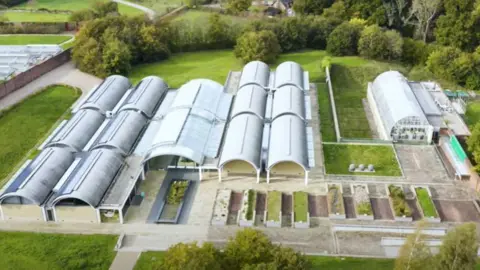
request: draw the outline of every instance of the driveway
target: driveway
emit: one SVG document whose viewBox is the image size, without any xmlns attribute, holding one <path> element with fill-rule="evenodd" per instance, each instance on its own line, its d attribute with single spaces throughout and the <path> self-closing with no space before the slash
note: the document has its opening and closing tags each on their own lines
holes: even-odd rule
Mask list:
<svg viewBox="0 0 480 270">
<path fill-rule="evenodd" d="M 79 88 L 82 90 L 82 97 L 88 93 L 93 87 L 101 83 L 102 79 L 96 77 L 78 70 L 71 61 L 70 61 L 49 72 L 33 81 L 21 88 L 11 93 L 2 99 L 0 99 L 0 110 L 7 108 L 19 102 L 32 94 L 37 92 L 46 87 L 53 84 L 64 84 Z"/>
</svg>

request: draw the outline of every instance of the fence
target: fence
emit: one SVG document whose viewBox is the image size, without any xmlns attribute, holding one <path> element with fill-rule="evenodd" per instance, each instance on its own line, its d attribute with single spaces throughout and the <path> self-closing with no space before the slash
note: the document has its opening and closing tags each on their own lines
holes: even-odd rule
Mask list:
<svg viewBox="0 0 480 270">
<path fill-rule="evenodd" d="M 338 119 L 337 117 L 336 106 L 334 98 L 332 85 L 331 81 L 330 72 L 328 67 L 326 67 L 326 80 L 328 87 L 329 91 L 329 95 L 332 112 L 334 123 L 335 130 L 337 141 L 338 142 L 342 141 L 341 140 L 341 136 L 340 132 Z"/>
<path fill-rule="evenodd" d="M 67 62 L 71 59 L 71 49 L 68 49 L 53 57 L 39 64 L 24 72 L 19 74 L 6 82 L 0 83 L 0 99 L 17 90 L 43 75 L 54 69 Z"/>
</svg>

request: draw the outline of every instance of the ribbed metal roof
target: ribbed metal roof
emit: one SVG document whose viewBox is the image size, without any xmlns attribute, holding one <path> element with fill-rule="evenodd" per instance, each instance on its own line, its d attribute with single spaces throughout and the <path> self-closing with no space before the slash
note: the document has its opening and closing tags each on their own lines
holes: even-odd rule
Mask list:
<svg viewBox="0 0 480 270">
<path fill-rule="evenodd" d="M 305 119 L 305 97 L 304 92 L 296 87 L 290 85 L 286 85 L 279 88 L 275 91 L 273 99 L 272 120 L 282 115 L 289 114 L 295 115 L 301 118 L 301 119 Z"/>
<path fill-rule="evenodd" d="M 156 156 L 165 155 L 171 155 L 182 156 L 201 164 L 206 156 L 214 158 L 218 155 L 218 150 L 225 124 L 231 106 L 232 96 L 224 92 L 224 87 L 213 81 L 203 79 L 199 79 L 188 82 L 180 88 L 172 103 L 171 107 L 163 119 L 161 125 L 153 139 L 150 150 L 147 151 L 145 159 L 147 160 Z"/>
<path fill-rule="evenodd" d="M 16 196 L 24 198 L 35 204 L 40 205 L 44 202 L 54 187 L 72 163 L 74 159 L 73 154 L 68 150 L 60 148 L 47 148 L 40 153 L 36 158 L 19 172 L 16 177 L 0 198 L 0 202 L 7 198 Z"/>
<path fill-rule="evenodd" d="M 251 114 L 241 114 L 232 119 L 229 124 L 219 164 L 219 167 L 223 167 L 228 162 L 235 160 L 241 160 L 249 163 L 259 171 L 261 167 L 261 158 L 263 126 L 263 120 Z"/>
<path fill-rule="evenodd" d="M 95 110 L 83 109 L 76 112 L 63 128 L 60 129 L 47 144 L 46 147 L 57 146 L 69 147 L 73 151 L 78 152 L 82 150 L 95 133 L 105 119 L 105 116 L 99 112 Z"/>
<path fill-rule="evenodd" d="M 154 76 L 150 76 L 145 78 L 137 85 L 125 104 L 121 107 L 120 111 L 131 110 L 135 110 L 143 113 L 147 118 L 152 118 L 154 114 L 156 109 L 168 90 L 168 85 L 161 78 Z"/>
<path fill-rule="evenodd" d="M 292 115 L 285 115 L 278 117 L 272 122 L 271 127 L 269 148 L 268 155 L 268 171 L 275 165 L 281 162 L 294 162 L 301 166 L 307 171 L 309 167 L 308 162 L 307 143 L 305 123 L 299 117 Z"/>
<path fill-rule="evenodd" d="M 247 85 L 252 84 L 257 85 L 263 88 L 268 87 L 269 82 L 270 70 L 267 64 L 259 61 L 253 61 L 246 64 L 243 69 L 242 72 L 239 83 L 238 88 L 241 88 Z"/>
<path fill-rule="evenodd" d="M 278 66 L 275 72 L 275 88 L 279 88 L 286 85 L 290 85 L 295 86 L 302 90 L 305 90 L 304 81 L 304 72 L 301 66 L 294 62 L 288 61 L 284 62 Z"/>
<path fill-rule="evenodd" d="M 374 81 L 372 85 L 372 93 L 377 105 L 382 121 L 387 132 L 389 135 L 396 123 L 404 119 L 411 118 L 417 119 L 422 125 L 429 125 L 429 124 L 416 98 L 405 77 L 397 71 L 388 71 L 379 75 Z"/>
<path fill-rule="evenodd" d="M 410 86 L 418 102 L 425 114 L 425 115 L 430 116 L 441 116 L 442 114 L 439 108 L 435 102 L 434 99 L 427 89 L 424 88 L 421 83 L 417 82 L 409 82 L 409 86 Z"/>
<path fill-rule="evenodd" d="M 96 207 L 101 201 L 106 191 L 123 165 L 123 159 L 120 154 L 110 150 L 98 149 L 90 152 L 82 160 L 73 171 L 56 195 L 56 197 L 52 203 L 54 205 L 64 199 L 78 199 L 88 204 L 93 207 Z"/>
<path fill-rule="evenodd" d="M 127 78 L 119 75 L 113 75 L 106 78 L 94 91 L 82 105 L 79 109 L 89 108 L 98 110 L 103 113 L 112 110 L 131 86 L 131 84 Z"/>
<path fill-rule="evenodd" d="M 146 124 L 147 120 L 140 112 L 132 111 L 120 111 L 110 122 L 102 132 L 95 143 L 92 149 L 105 148 L 114 149 L 125 156 L 129 154 L 132 148 Z"/>
<path fill-rule="evenodd" d="M 231 114 L 231 118 L 233 118 L 237 115 L 244 113 L 251 113 L 257 115 L 261 119 L 263 119 L 265 115 L 266 102 L 267 98 L 267 92 L 262 88 L 257 85 L 248 85 L 239 89 L 235 97 L 233 108 Z"/>
</svg>

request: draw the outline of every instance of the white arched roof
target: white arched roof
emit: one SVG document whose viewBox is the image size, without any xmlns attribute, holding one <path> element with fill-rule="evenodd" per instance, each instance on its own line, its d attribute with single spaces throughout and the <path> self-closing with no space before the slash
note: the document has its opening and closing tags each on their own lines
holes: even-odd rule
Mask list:
<svg viewBox="0 0 480 270">
<path fill-rule="evenodd" d="M 168 155 L 181 156 L 189 159 L 201 165 L 205 157 L 217 157 L 219 145 L 224 131 L 225 123 L 229 112 L 232 99 L 231 95 L 224 92 L 223 86 L 213 81 L 205 79 L 196 79 L 185 84 L 177 90 L 178 92 L 168 112 L 162 120 L 160 127 L 153 139 L 151 146 L 145 156 L 145 161 L 154 157 L 162 155 Z"/>
<path fill-rule="evenodd" d="M 412 90 L 409 85 L 407 79 L 402 74 L 397 71 L 388 71 L 381 74 L 376 78 L 371 86 L 372 93 L 377 105 L 382 121 L 387 132 L 389 135 L 396 123 L 404 119 L 411 118 L 416 118 L 422 125 L 429 125 L 428 121 L 425 116 Z"/>
<path fill-rule="evenodd" d="M 270 140 L 269 145 L 267 170 L 269 170 L 278 163 L 285 162 L 293 162 L 303 167 L 306 171 L 309 170 L 308 163 L 307 142 L 306 129 L 304 121 L 298 117 L 293 115 L 282 115 L 274 120 L 271 125 Z"/>
<path fill-rule="evenodd" d="M 225 140 L 219 164 L 219 167 L 223 167 L 227 163 L 234 160 L 241 160 L 249 163 L 259 171 L 261 168 L 261 153 L 263 129 L 263 120 L 252 114 L 242 114 L 235 117 L 230 121 Z"/>
<path fill-rule="evenodd" d="M 59 190 L 55 198 L 52 203 L 54 205 L 65 199 L 77 199 L 87 203 L 93 207 L 97 207 L 104 195 L 110 185 L 123 165 L 123 159 L 121 155 L 113 151 L 101 149 L 97 149 L 90 152 L 82 159 L 80 163 L 72 166 L 76 166 L 72 173 L 68 177 L 65 182 Z"/>
<path fill-rule="evenodd" d="M 258 86 L 264 88 L 268 87 L 269 83 L 270 71 L 268 65 L 260 61 L 253 61 L 246 64 L 243 68 L 238 87 L 239 89 L 247 85 L 253 84 Z"/>
<path fill-rule="evenodd" d="M 279 88 L 286 85 L 291 85 L 297 87 L 302 90 L 305 90 L 304 79 L 304 72 L 301 66 L 294 62 L 288 61 L 284 62 L 278 66 L 275 72 L 275 88 Z"/>
<path fill-rule="evenodd" d="M 238 90 L 235 99 L 233 107 L 231 114 L 231 118 L 233 118 L 237 115 L 244 113 L 251 113 L 256 115 L 261 119 L 263 119 L 265 115 L 265 111 L 267 98 L 267 92 L 262 88 L 257 85 L 247 85 Z"/>
<path fill-rule="evenodd" d="M 279 88 L 275 91 L 273 99 L 272 120 L 282 115 L 289 114 L 295 115 L 302 119 L 305 119 L 305 97 L 304 92 L 296 87 L 290 85 L 286 85 Z"/>
<path fill-rule="evenodd" d="M 118 75 L 113 75 L 106 78 L 99 86 L 92 90 L 93 92 L 82 105 L 79 109 L 84 109 L 86 108 L 99 110 L 100 112 L 104 113 L 107 111 L 111 111 L 117 104 L 121 100 L 123 96 L 131 86 L 130 81 L 126 77 Z"/>
<path fill-rule="evenodd" d="M 7 198 L 16 196 L 25 198 L 35 204 L 40 205 L 44 202 L 54 187 L 69 167 L 74 162 L 74 157 L 72 153 L 66 149 L 60 148 L 46 148 L 30 163 L 24 168 L 21 171 L 7 188 L 0 198 L 0 202 Z"/>
<path fill-rule="evenodd" d="M 152 118 L 154 113 L 156 109 L 168 90 L 168 85 L 164 81 L 164 80 L 156 76 L 151 76 L 143 78 L 135 88 L 130 96 L 120 109 L 120 111 L 131 110 L 139 111 L 147 117 Z"/>
</svg>

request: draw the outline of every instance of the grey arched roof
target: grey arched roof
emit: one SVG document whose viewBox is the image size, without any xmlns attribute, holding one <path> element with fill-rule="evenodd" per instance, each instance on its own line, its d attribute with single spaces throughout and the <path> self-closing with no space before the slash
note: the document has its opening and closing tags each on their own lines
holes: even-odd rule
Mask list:
<svg viewBox="0 0 480 270">
<path fill-rule="evenodd" d="M 235 97 L 233 108 L 231 114 L 231 118 L 233 118 L 237 115 L 244 113 L 251 113 L 257 115 L 262 120 L 265 116 L 265 112 L 267 97 L 267 92 L 262 88 L 257 85 L 248 85 L 239 89 Z"/>
<path fill-rule="evenodd" d="M 81 151 L 93 136 L 105 119 L 105 116 L 98 111 L 89 109 L 81 109 L 75 113 L 71 119 L 56 133 L 48 143 L 46 147 L 56 146 L 69 147 L 72 151 L 79 152 Z"/>
<path fill-rule="evenodd" d="M 272 120 L 282 115 L 286 114 L 290 114 L 295 115 L 301 118 L 301 119 L 305 119 L 305 97 L 304 92 L 296 87 L 290 85 L 286 85 L 279 88 L 274 92 L 272 114 Z"/>
<path fill-rule="evenodd" d="M 298 117 L 293 115 L 284 115 L 277 118 L 272 122 L 271 127 L 268 157 L 268 171 L 275 165 L 281 162 L 293 162 L 303 167 L 307 172 L 308 168 L 308 162 L 307 143 L 305 123 Z"/>
<path fill-rule="evenodd" d="M 246 64 L 243 69 L 242 72 L 239 83 L 238 88 L 241 88 L 245 86 L 250 84 L 254 84 L 264 88 L 268 87 L 269 83 L 270 71 L 268 65 L 260 61 L 253 61 Z"/>
<path fill-rule="evenodd" d="M 154 157 L 162 155 L 170 155 L 181 156 L 202 164 L 205 157 L 215 158 L 218 154 L 218 150 L 225 126 L 225 122 L 228 116 L 232 99 L 231 95 L 224 92 L 223 86 L 213 81 L 205 79 L 196 79 L 185 84 L 177 90 L 178 92 L 168 112 L 163 119 L 160 127 L 153 139 L 150 149 L 146 152 L 145 161 Z"/>
<path fill-rule="evenodd" d="M 147 118 L 152 118 L 154 114 L 156 109 L 168 90 L 168 85 L 164 81 L 164 80 L 156 76 L 150 76 L 143 79 L 135 88 L 132 93 L 127 100 L 120 109 L 120 111 L 129 110 L 135 110 L 140 112 L 144 114 Z"/>
<path fill-rule="evenodd" d="M 120 111 L 109 123 L 102 132 L 94 144 L 93 149 L 104 148 L 114 149 L 125 156 L 129 154 L 132 148 L 146 124 L 147 120 L 145 116 L 139 112 L 135 111 Z"/>
<path fill-rule="evenodd" d="M 69 167 L 74 162 L 74 156 L 70 151 L 60 148 L 48 148 L 45 149 L 17 175 L 15 179 L 0 198 L 0 202 L 7 198 L 16 196 L 25 198 L 35 204 L 40 205 L 44 202 L 54 187 Z"/>
<path fill-rule="evenodd" d="M 131 86 L 130 81 L 126 77 L 118 75 L 113 75 L 106 78 L 96 89 L 92 90 L 93 92 L 82 105 L 79 109 L 89 108 L 98 110 L 103 113 L 112 110 Z"/>
<path fill-rule="evenodd" d="M 376 78 L 371 86 L 372 94 L 376 102 L 384 127 L 389 135 L 395 125 L 395 124 L 403 119 L 412 118 L 417 118 L 423 125 L 429 125 L 427 120 L 412 90 L 409 85 L 407 79 L 402 74 L 397 71 L 388 71 L 381 74 Z"/>
<path fill-rule="evenodd" d="M 121 155 L 113 151 L 101 149 L 97 149 L 88 153 L 75 168 L 66 180 L 56 195 L 57 197 L 52 201 L 53 206 L 63 199 L 77 199 L 83 201 L 93 207 L 98 206 L 108 188 L 123 165 L 123 159 Z"/>
<path fill-rule="evenodd" d="M 242 114 L 237 116 L 230 121 L 223 147 L 219 165 L 219 167 L 223 167 L 227 163 L 234 160 L 241 160 L 249 163 L 259 171 L 261 168 L 261 158 L 263 127 L 263 120 L 251 114 Z"/>
<path fill-rule="evenodd" d="M 297 87 L 302 90 L 305 90 L 304 79 L 304 72 L 301 66 L 294 62 L 288 61 L 284 62 L 278 66 L 275 72 L 275 89 L 287 85 L 292 85 Z"/>
</svg>

